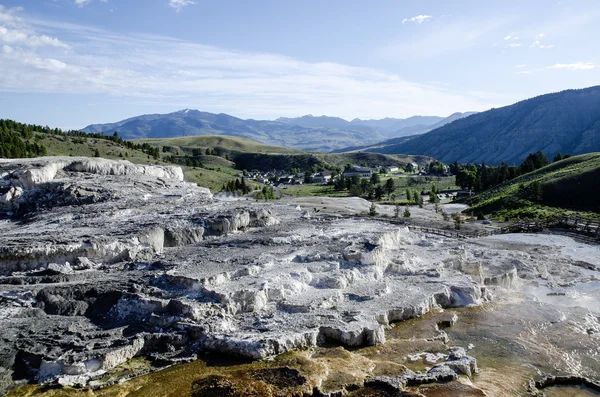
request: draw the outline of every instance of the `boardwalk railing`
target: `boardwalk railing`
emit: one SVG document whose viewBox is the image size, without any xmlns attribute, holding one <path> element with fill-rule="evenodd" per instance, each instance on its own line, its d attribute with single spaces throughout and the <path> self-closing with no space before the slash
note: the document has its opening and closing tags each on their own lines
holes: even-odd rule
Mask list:
<svg viewBox="0 0 600 397">
<path fill-rule="evenodd" d="M 382 218 L 390 222 L 407 226 L 410 230 L 439 235 L 447 237 L 465 239 L 463 238 L 483 237 L 487 236 L 511 233 L 535 233 L 550 229 L 566 229 L 570 232 L 582 234 L 592 239 L 600 241 L 600 222 L 590 221 L 580 217 L 570 216 L 561 216 L 560 218 L 551 220 L 536 220 L 515 222 L 497 229 L 490 230 L 468 231 L 461 231 L 424 226 L 411 224 L 403 219 L 394 219 Z"/>
<path fill-rule="evenodd" d="M 428 227 L 424 227 L 416 225 L 407 225 L 410 231 L 419 231 L 427 233 L 439 235 L 447 237 L 465 239 L 463 238 L 472 237 L 469 235 L 465 235 L 458 232 L 445 229 L 441 229 Z"/>
<path fill-rule="evenodd" d="M 539 232 L 545 229 L 553 229 L 558 228 L 567 229 L 574 232 L 583 233 L 591 237 L 600 238 L 600 222 L 596 222 L 584 219 L 584 218 L 573 216 L 562 216 L 557 219 L 529 221 L 517 222 L 501 228 L 502 232 L 505 233 Z"/>
</svg>

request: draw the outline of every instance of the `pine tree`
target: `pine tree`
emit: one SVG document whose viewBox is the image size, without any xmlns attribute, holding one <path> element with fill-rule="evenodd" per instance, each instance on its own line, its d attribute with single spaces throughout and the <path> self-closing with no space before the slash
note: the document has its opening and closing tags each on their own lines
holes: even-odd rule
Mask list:
<svg viewBox="0 0 600 397">
<path fill-rule="evenodd" d="M 369 211 L 369 215 L 371 216 L 375 216 L 379 213 L 377 213 L 377 209 L 375 203 L 372 203 L 370 208 Z"/>
<path fill-rule="evenodd" d="M 245 195 L 249 193 L 251 189 L 250 188 L 247 184 L 246 184 L 244 176 L 243 178 L 242 176 L 241 180 L 240 187 L 242 191 L 243 194 Z"/>
<path fill-rule="evenodd" d="M 373 185 L 379 184 L 381 182 L 380 175 L 379 173 L 373 173 L 370 180 Z"/>
<path fill-rule="evenodd" d="M 395 184 L 393 179 L 392 178 L 388 178 L 385 185 L 385 190 L 389 197 L 394 192 L 395 188 Z"/>
<path fill-rule="evenodd" d="M 530 188 L 531 192 L 530 195 L 530 199 L 535 202 L 541 202 L 543 199 L 543 192 L 541 183 L 539 181 L 535 181 L 530 184 Z"/>
<path fill-rule="evenodd" d="M 455 228 L 456 230 L 460 230 L 461 228 L 462 220 L 459 214 L 458 213 L 454 213 L 452 216 L 452 217 L 454 220 Z"/>
<path fill-rule="evenodd" d="M 437 195 L 434 191 L 431 191 L 429 194 L 429 201 L 434 204 L 439 202 L 439 199 Z"/>
<path fill-rule="evenodd" d="M 267 201 L 269 198 L 267 188 L 268 187 L 264 186 L 261 191 L 262 194 L 265 201 Z"/>
<path fill-rule="evenodd" d="M 374 191 L 374 195 L 375 197 L 378 201 L 382 199 L 383 195 L 385 194 L 385 190 L 384 189 L 381 185 L 377 185 L 377 186 Z"/>
</svg>

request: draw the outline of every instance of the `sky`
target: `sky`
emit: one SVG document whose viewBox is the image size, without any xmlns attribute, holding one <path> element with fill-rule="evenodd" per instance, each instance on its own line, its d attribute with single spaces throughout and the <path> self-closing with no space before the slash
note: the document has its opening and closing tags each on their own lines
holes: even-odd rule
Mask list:
<svg viewBox="0 0 600 397">
<path fill-rule="evenodd" d="M 64 128 L 82 128 L 88 124 L 112 122 L 142 114 L 167 113 L 188 108 L 254 119 L 301 116 L 306 114 L 368 119 L 422 115 L 447 116 L 456 111 L 481 111 L 506 105 L 541 94 L 600 84 L 600 0 L 476 0 L 435 1 L 357 0 L 0 0 L 0 118 Z"/>
</svg>

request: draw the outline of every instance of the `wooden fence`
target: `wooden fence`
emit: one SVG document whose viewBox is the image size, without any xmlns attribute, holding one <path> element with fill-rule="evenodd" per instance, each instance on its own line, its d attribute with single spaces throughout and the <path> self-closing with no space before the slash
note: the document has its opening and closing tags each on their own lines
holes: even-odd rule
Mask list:
<svg viewBox="0 0 600 397">
<path fill-rule="evenodd" d="M 573 216 L 561 216 L 559 219 L 547 220 L 525 221 L 513 223 L 500 229 L 502 233 L 517 233 L 538 232 L 547 229 L 565 229 L 574 232 L 583 233 L 590 237 L 600 238 L 600 222 L 596 222 L 584 219 L 584 218 Z"/>
<path fill-rule="evenodd" d="M 463 238 L 483 237 L 487 236 L 511 233 L 535 233 L 550 229 L 562 229 L 572 233 L 582 234 L 592 240 L 600 242 L 600 222 L 594 221 L 590 221 L 580 217 L 570 216 L 561 216 L 560 218 L 551 220 L 536 220 L 515 222 L 497 229 L 481 231 L 461 231 L 422 226 L 412 224 L 402 219 L 393 219 L 385 218 L 381 219 L 393 223 L 405 225 L 411 230 L 444 236 L 447 237 L 465 239 Z"/>
</svg>

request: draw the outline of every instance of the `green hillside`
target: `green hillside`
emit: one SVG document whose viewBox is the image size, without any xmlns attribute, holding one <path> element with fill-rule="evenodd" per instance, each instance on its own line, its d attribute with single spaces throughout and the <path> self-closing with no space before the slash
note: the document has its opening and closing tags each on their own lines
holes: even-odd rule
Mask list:
<svg viewBox="0 0 600 397">
<path fill-rule="evenodd" d="M 392 165 L 403 166 L 409 163 L 416 163 L 423 166 L 432 161 L 431 157 L 423 156 L 392 155 L 376 153 L 329 153 L 307 152 L 301 150 L 278 147 L 264 145 L 249 139 L 229 136 L 208 135 L 173 138 L 149 139 L 139 139 L 131 141 L 140 144 L 148 144 L 179 156 L 192 155 L 199 160 L 201 155 L 206 153 L 206 149 L 215 150 L 222 158 L 226 158 L 232 161 L 237 169 L 269 171 L 275 169 L 288 171 L 295 168 L 303 170 L 314 166 L 323 167 L 343 167 L 346 163 L 373 166 L 387 166 Z"/>
<path fill-rule="evenodd" d="M 370 166 L 385 166 L 390 165 L 403 166 L 410 163 L 416 163 L 420 166 L 425 166 L 435 159 L 427 156 L 415 155 L 391 154 L 372 153 L 362 152 L 353 152 L 351 153 L 329 153 L 319 154 L 316 156 L 320 158 L 325 162 L 334 165 L 342 166 L 348 163 L 353 164 L 367 164 Z"/>
<path fill-rule="evenodd" d="M 245 138 L 231 136 L 211 135 L 205 135 L 201 136 L 192 136 L 173 138 L 137 139 L 132 141 L 140 144 L 147 143 L 153 146 L 165 146 L 170 147 L 184 151 L 190 151 L 193 149 L 219 148 L 229 151 L 263 153 L 304 153 L 300 150 L 273 146 L 268 146 L 252 140 Z"/>
<path fill-rule="evenodd" d="M 573 212 L 580 212 L 592 217 L 600 217 L 600 160 L 600 153 L 592 153 L 573 157 L 559 161 L 488 190 L 470 198 L 466 202 L 471 205 L 474 213 L 492 214 L 497 218 L 545 218 Z"/>
</svg>

